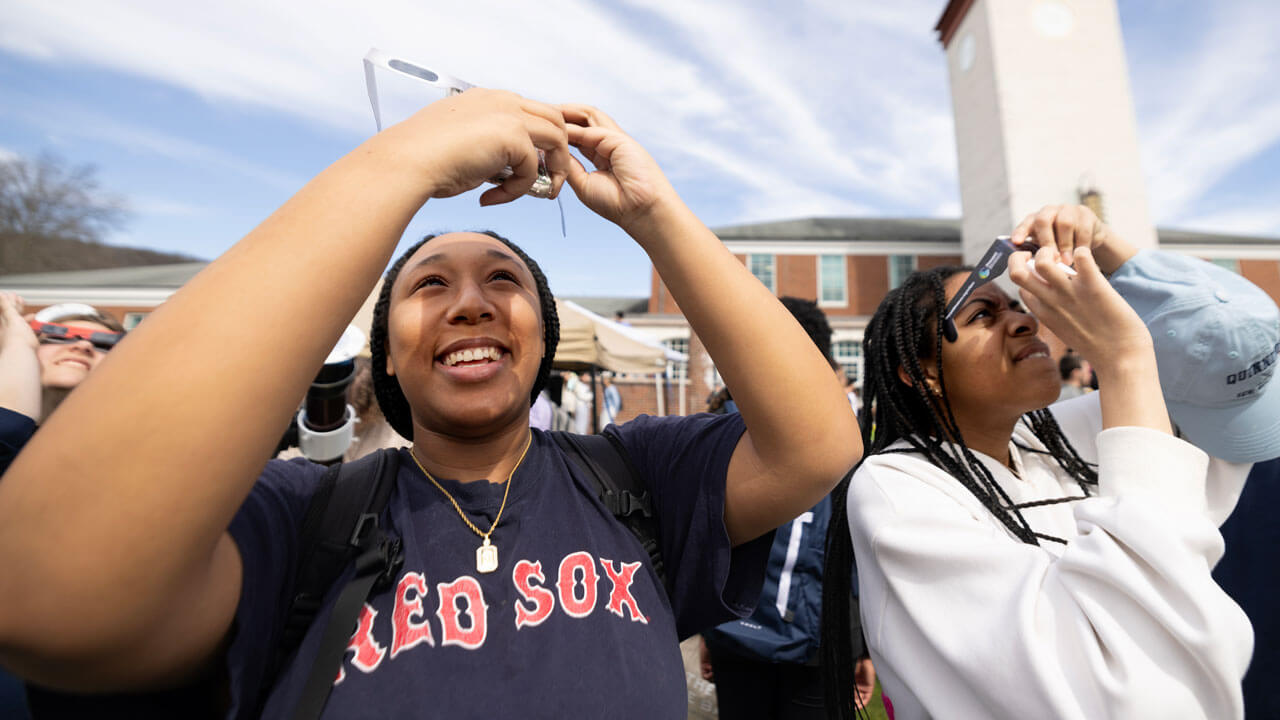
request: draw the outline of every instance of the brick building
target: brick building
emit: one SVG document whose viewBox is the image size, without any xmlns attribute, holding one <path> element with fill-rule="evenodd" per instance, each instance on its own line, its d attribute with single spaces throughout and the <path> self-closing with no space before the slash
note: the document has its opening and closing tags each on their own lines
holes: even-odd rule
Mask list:
<svg viewBox="0 0 1280 720">
<path fill-rule="evenodd" d="M 861 344 L 863 329 L 886 292 L 899 284 L 911 271 L 962 262 L 961 222 L 957 219 L 812 218 L 719 228 L 715 231 L 732 253 L 778 296 L 793 296 L 816 300 L 829 318 L 833 331 L 833 352 L 848 374 L 860 380 L 862 371 Z M 712 364 L 656 273 L 652 273 L 648 313 L 628 316 L 632 325 L 652 338 L 690 354 L 688 367 L 669 367 L 677 402 L 666 401 L 670 412 L 702 410 L 707 396 L 720 382 Z M 1158 229 L 1160 247 L 1211 261 L 1246 277 L 1280 303 L 1280 239 Z M 625 402 L 623 415 L 628 418 L 639 412 L 654 412 L 656 397 L 646 402 L 644 393 L 634 380 L 624 378 L 618 385 L 631 384 L 637 403 Z"/>
<path fill-rule="evenodd" d="M 715 231 L 732 253 L 778 296 L 788 295 L 817 300 L 833 326 L 833 352 L 849 374 L 861 379 L 861 332 L 884 294 L 913 270 L 961 263 L 961 221 L 954 219 L 812 218 L 725 227 Z M 707 396 L 720 383 L 713 365 L 657 274 L 651 272 L 651 295 L 647 298 L 569 298 L 608 319 L 620 311 L 635 331 L 689 355 L 689 363 L 670 363 L 662 376 L 621 376 L 615 381 L 623 400 L 621 419 L 659 412 L 658 396 L 665 398 L 660 409 L 668 414 L 686 414 L 704 409 Z M 33 311 L 58 302 L 83 302 L 110 311 L 131 328 L 205 266 L 205 262 L 174 265 L 0 276 L 0 289 L 16 291 L 24 297 Z M 1280 303 L 1280 239 L 1223 235 L 1160 229 L 1158 233 L 1161 247 L 1209 260 L 1247 277 Z"/>
</svg>

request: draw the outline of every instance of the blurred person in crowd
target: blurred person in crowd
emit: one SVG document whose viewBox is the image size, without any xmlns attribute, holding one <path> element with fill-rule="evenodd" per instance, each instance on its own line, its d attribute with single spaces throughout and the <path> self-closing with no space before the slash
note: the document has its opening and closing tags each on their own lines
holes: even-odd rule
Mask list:
<svg viewBox="0 0 1280 720">
<path fill-rule="evenodd" d="M 573 431 L 579 434 L 587 434 L 591 432 L 591 423 L 594 395 L 591 375 L 583 371 L 576 379 L 577 381 L 572 388 L 576 399 L 573 415 L 574 422 Z"/>
<path fill-rule="evenodd" d="M 0 485 L 0 662 L 36 681 L 82 693 L 175 686 L 212 674 L 210 705 L 221 699 L 231 717 L 291 717 L 303 693 L 325 626 L 316 622 L 277 673 L 268 668 L 300 559 L 294 556 L 302 513 L 324 468 L 301 460 L 266 461 L 318 366 L 385 266 L 407 224 L 424 203 L 468 192 L 510 165 L 515 174 L 480 196 L 482 205 L 518 200 L 534 183 L 542 151 L 555 196 L 566 178 L 583 204 L 624 229 L 645 250 L 737 396 L 741 415 L 640 418 L 610 430 L 651 494 L 665 568 L 663 582 L 635 537 L 601 502 L 580 470 L 548 436 L 529 427 L 529 406 L 545 382 L 559 337 L 554 300 L 538 265 L 511 241 L 489 233 L 447 233 L 411 245 L 389 268 L 373 315 L 372 369 L 377 399 L 390 425 L 414 444 L 387 456 L 399 464 L 395 487 L 375 526 L 399 532 L 404 560 L 363 600 L 355 633 L 337 629 L 349 651 L 333 669 L 319 668 L 324 718 L 430 713 L 444 717 L 520 714 L 623 718 L 684 717 L 686 684 L 676 639 L 749 611 L 759 591 L 773 528 L 824 497 L 861 453 L 854 419 L 823 359 L 780 304 L 685 206 L 649 155 L 601 111 L 578 105 L 550 106 L 503 92 L 474 89 L 438 102 L 379 134 L 317 176 L 282 208 L 167 301 L 28 444 Z M 589 172 L 569 153 L 572 145 L 597 169 Z M 332 614 L 335 597 L 329 592 L 317 617 Z M 226 354 L 232 344 L 255 352 Z"/>
<path fill-rule="evenodd" d="M 1280 506 L 1280 457 L 1254 464 L 1236 507 L 1221 529 L 1225 545 L 1224 557 L 1213 569 L 1214 580 L 1243 608 L 1252 623 L 1255 639 L 1252 657 L 1243 682 L 1245 718 L 1280 718 L 1280 655 L 1280 522 L 1276 522 L 1275 509 Z"/>
<path fill-rule="evenodd" d="M 552 429 L 553 419 L 555 409 L 550 399 L 547 388 L 543 388 L 539 392 L 530 409 L 529 421 L 531 426 L 538 429 L 548 431 Z"/>
<path fill-rule="evenodd" d="M 726 623 L 702 633 L 702 678 L 715 683 L 719 717 L 723 720 L 747 720 L 762 718 L 821 720 L 826 717 L 819 652 L 824 550 L 832 498 L 828 495 L 808 510 L 777 529 L 770 553 L 763 589 L 753 613 L 749 617 Z M 828 320 L 815 301 L 794 297 L 780 299 L 839 378 L 845 376 L 831 354 L 831 330 Z M 870 659 L 859 651 L 857 675 L 863 703 L 870 700 L 874 687 L 874 670 Z M 860 629 L 853 630 L 855 643 L 863 646 Z"/>
<path fill-rule="evenodd" d="M 65 338 L 33 331 L 29 323 L 36 315 L 23 316 L 24 303 L 19 295 L 0 291 L 0 315 L 4 324 L 0 350 L 0 407 L 25 415 L 36 424 L 45 418 L 102 362 L 114 341 L 124 334 L 124 329 L 118 320 L 109 314 L 87 305 L 70 303 L 52 306 L 39 313 L 39 322 L 84 329 L 104 334 L 107 339 Z"/>
<path fill-rule="evenodd" d="M 620 392 L 615 384 L 611 373 L 606 372 L 601 377 L 603 401 L 601 411 L 600 425 L 601 429 L 617 422 L 617 418 L 622 409 L 622 400 Z"/>
<path fill-rule="evenodd" d="M 630 324 L 626 319 L 623 311 L 615 311 L 614 321 L 619 324 L 629 326 Z"/>
<path fill-rule="evenodd" d="M 851 406 L 856 414 L 859 412 L 859 399 L 856 390 L 856 378 L 851 374 L 846 374 L 843 378 L 845 392 Z"/>
<path fill-rule="evenodd" d="M 1061 385 L 1058 402 L 1074 398 L 1084 394 L 1092 390 L 1089 384 L 1092 373 L 1088 365 L 1080 355 L 1069 350 L 1059 359 L 1059 371 L 1061 379 Z"/>
<path fill-rule="evenodd" d="M 577 386 L 579 382 L 577 374 L 572 372 L 563 371 L 558 374 L 561 379 L 561 391 L 557 424 L 553 429 L 574 432 L 576 426 L 575 421 L 579 403 L 578 399 Z"/>
<path fill-rule="evenodd" d="M 1047 207 L 1029 217 L 1012 232 L 1013 242 L 1034 241 L 1039 251 L 1013 253 L 1008 277 L 1020 288 L 1021 304 L 994 283 L 983 284 L 956 310 L 953 333 L 944 327 L 943 312 L 969 276 L 969 268 L 940 268 L 915 273 L 883 300 L 866 329 L 864 398 L 874 412 L 861 418 L 868 456 L 835 493 L 825 578 L 823 650 L 830 704 L 841 717 L 853 716 L 847 599 L 850 562 L 856 553 L 863 625 L 881 683 L 899 718 L 1241 717 L 1241 686 L 1252 638 L 1248 618 L 1209 576 L 1224 547 L 1217 529 L 1237 498 L 1249 466 L 1216 459 L 1174 434 L 1162 384 L 1187 380 L 1197 327 L 1216 326 L 1223 334 L 1221 361 L 1244 368 L 1275 348 L 1230 343 L 1266 325 L 1275 343 L 1275 318 L 1219 311 L 1209 263 L 1157 251 L 1137 252 L 1084 207 Z M 1048 408 L 1059 394 L 1058 366 L 1037 334 L 1040 323 L 1093 361 L 1101 390 Z M 1213 365 L 1196 384 L 1223 383 Z M 1269 402 L 1272 419 L 1264 436 L 1274 443 L 1275 402 Z M 1246 409 L 1220 408 L 1217 423 Z M 1079 274 L 1072 278 L 1056 263 L 1068 260 Z M 1181 414 L 1179 426 L 1205 413 Z"/>
<path fill-rule="evenodd" d="M 0 292 L 0 476 L 4 473 L 35 432 L 38 425 L 82 382 L 96 369 L 112 345 L 89 339 L 65 339 L 33 331 L 29 322 L 35 315 L 24 316 L 24 300 L 16 293 Z M 110 334 L 123 334 L 124 329 L 115 318 L 90 306 L 66 304 L 49 307 L 39 315 L 43 322 Z M 0 669 L 0 717 L 16 720 L 29 717 L 25 689 L 17 678 Z"/>
</svg>

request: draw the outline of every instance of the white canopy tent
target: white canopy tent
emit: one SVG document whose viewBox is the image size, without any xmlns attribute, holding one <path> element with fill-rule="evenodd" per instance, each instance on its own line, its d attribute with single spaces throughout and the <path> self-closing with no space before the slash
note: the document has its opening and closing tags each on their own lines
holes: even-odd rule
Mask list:
<svg viewBox="0 0 1280 720">
<path fill-rule="evenodd" d="M 665 402 L 664 373 L 668 362 L 687 361 L 687 355 L 671 349 L 646 337 L 627 326 L 605 318 L 569 300 L 555 299 L 560 323 L 560 338 L 553 364 L 554 368 L 595 373 L 597 368 L 619 373 L 641 374 L 654 376 L 659 415 L 666 415 Z M 593 408 L 593 417 L 598 415 L 598 408 Z"/>
</svg>

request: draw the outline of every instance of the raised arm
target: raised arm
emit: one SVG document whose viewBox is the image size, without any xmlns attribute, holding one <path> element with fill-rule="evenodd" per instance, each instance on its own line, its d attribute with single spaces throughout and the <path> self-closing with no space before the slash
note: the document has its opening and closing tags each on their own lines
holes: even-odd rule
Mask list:
<svg viewBox="0 0 1280 720">
<path fill-rule="evenodd" d="M 0 483 L 0 644 L 0 661 L 42 684 L 89 689 L 151 684 L 180 678 L 211 659 L 230 625 L 239 595 L 241 561 L 225 530 L 250 489 L 315 371 L 373 285 L 412 216 L 430 198 L 447 197 L 471 189 L 509 164 L 516 174 L 481 197 L 483 205 L 513 200 L 532 184 L 542 148 L 557 191 L 566 173 L 568 153 L 561 114 L 554 108 L 502 92 L 475 90 L 431 105 L 337 161 L 155 312 L 65 403 L 25 450 Z"/>
<path fill-rule="evenodd" d="M 41 416 L 40 364 L 35 350 L 39 342 L 22 315 L 23 301 L 17 294 L 0 291 L 0 407 L 21 414 L 38 421 Z"/>
<path fill-rule="evenodd" d="M 646 252 L 723 376 L 748 428 L 733 455 L 727 477 L 725 519 L 731 540 L 736 544 L 755 538 L 802 513 L 827 494 L 862 454 L 861 442 L 854 414 L 829 364 L 783 306 L 685 205 L 650 156 L 601 111 L 584 106 L 563 106 L 570 140 L 598 170 L 589 173 L 576 163 L 569 174 L 569 182 L 583 203 L 626 230 Z"/>
<path fill-rule="evenodd" d="M 1106 277 L 1137 251 L 1118 236 L 1084 206 L 1049 206 L 1023 220 L 1010 239 L 1017 243 L 1027 237 L 1040 246 L 1033 259 L 1029 253 L 1016 253 L 1010 258 L 1009 277 L 1021 290 L 1021 296 L 1035 316 L 1069 346 L 1082 353 L 1093 365 L 1098 376 L 1103 428 L 1127 426 L 1142 427 L 1173 434 L 1161 391 L 1152 338 L 1141 318 L 1108 283 Z M 1070 276 L 1056 264 L 1060 258 L 1074 267 L 1078 275 Z"/>
</svg>

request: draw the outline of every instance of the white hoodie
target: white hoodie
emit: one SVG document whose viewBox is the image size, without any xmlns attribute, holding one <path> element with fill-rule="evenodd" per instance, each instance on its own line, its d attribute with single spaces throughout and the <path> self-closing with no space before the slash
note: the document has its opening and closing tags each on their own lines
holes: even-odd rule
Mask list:
<svg viewBox="0 0 1280 720">
<path fill-rule="evenodd" d="M 1234 506 L 1250 466 L 1215 460 L 1182 440 L 1145 428 L 1125 427 L 1103 430 L 1096 392 L 1052 407 L 1068 439 L 1086 461 L 1097 463 L 1099 485 L 1090 499 L 1023 509 L 1031 529 L 1067 540 L 1066 546 L 1044 540 L 1039 548 L 1019 541 L 953 477 L 916 454 L 879 454 L 868 458 L 851 480 L 848 508 L 866 636 L 880 680 L 900 720 L 931 718 L 1089 718 L 1240 718 L 1243 713 L 1241 682 L 1252 652 L 1252 630 L 1244 613 L 1215 583 L 1209 573 L 1224 551 L 1218 527 Z M 1081 495 L 1079 487 L 1047 453 L 1024 423 L 1018 424 L 1010 451 L 1016 475 L 1000 463 L 975 452 L 1014 503 Z"/>
</svg>

